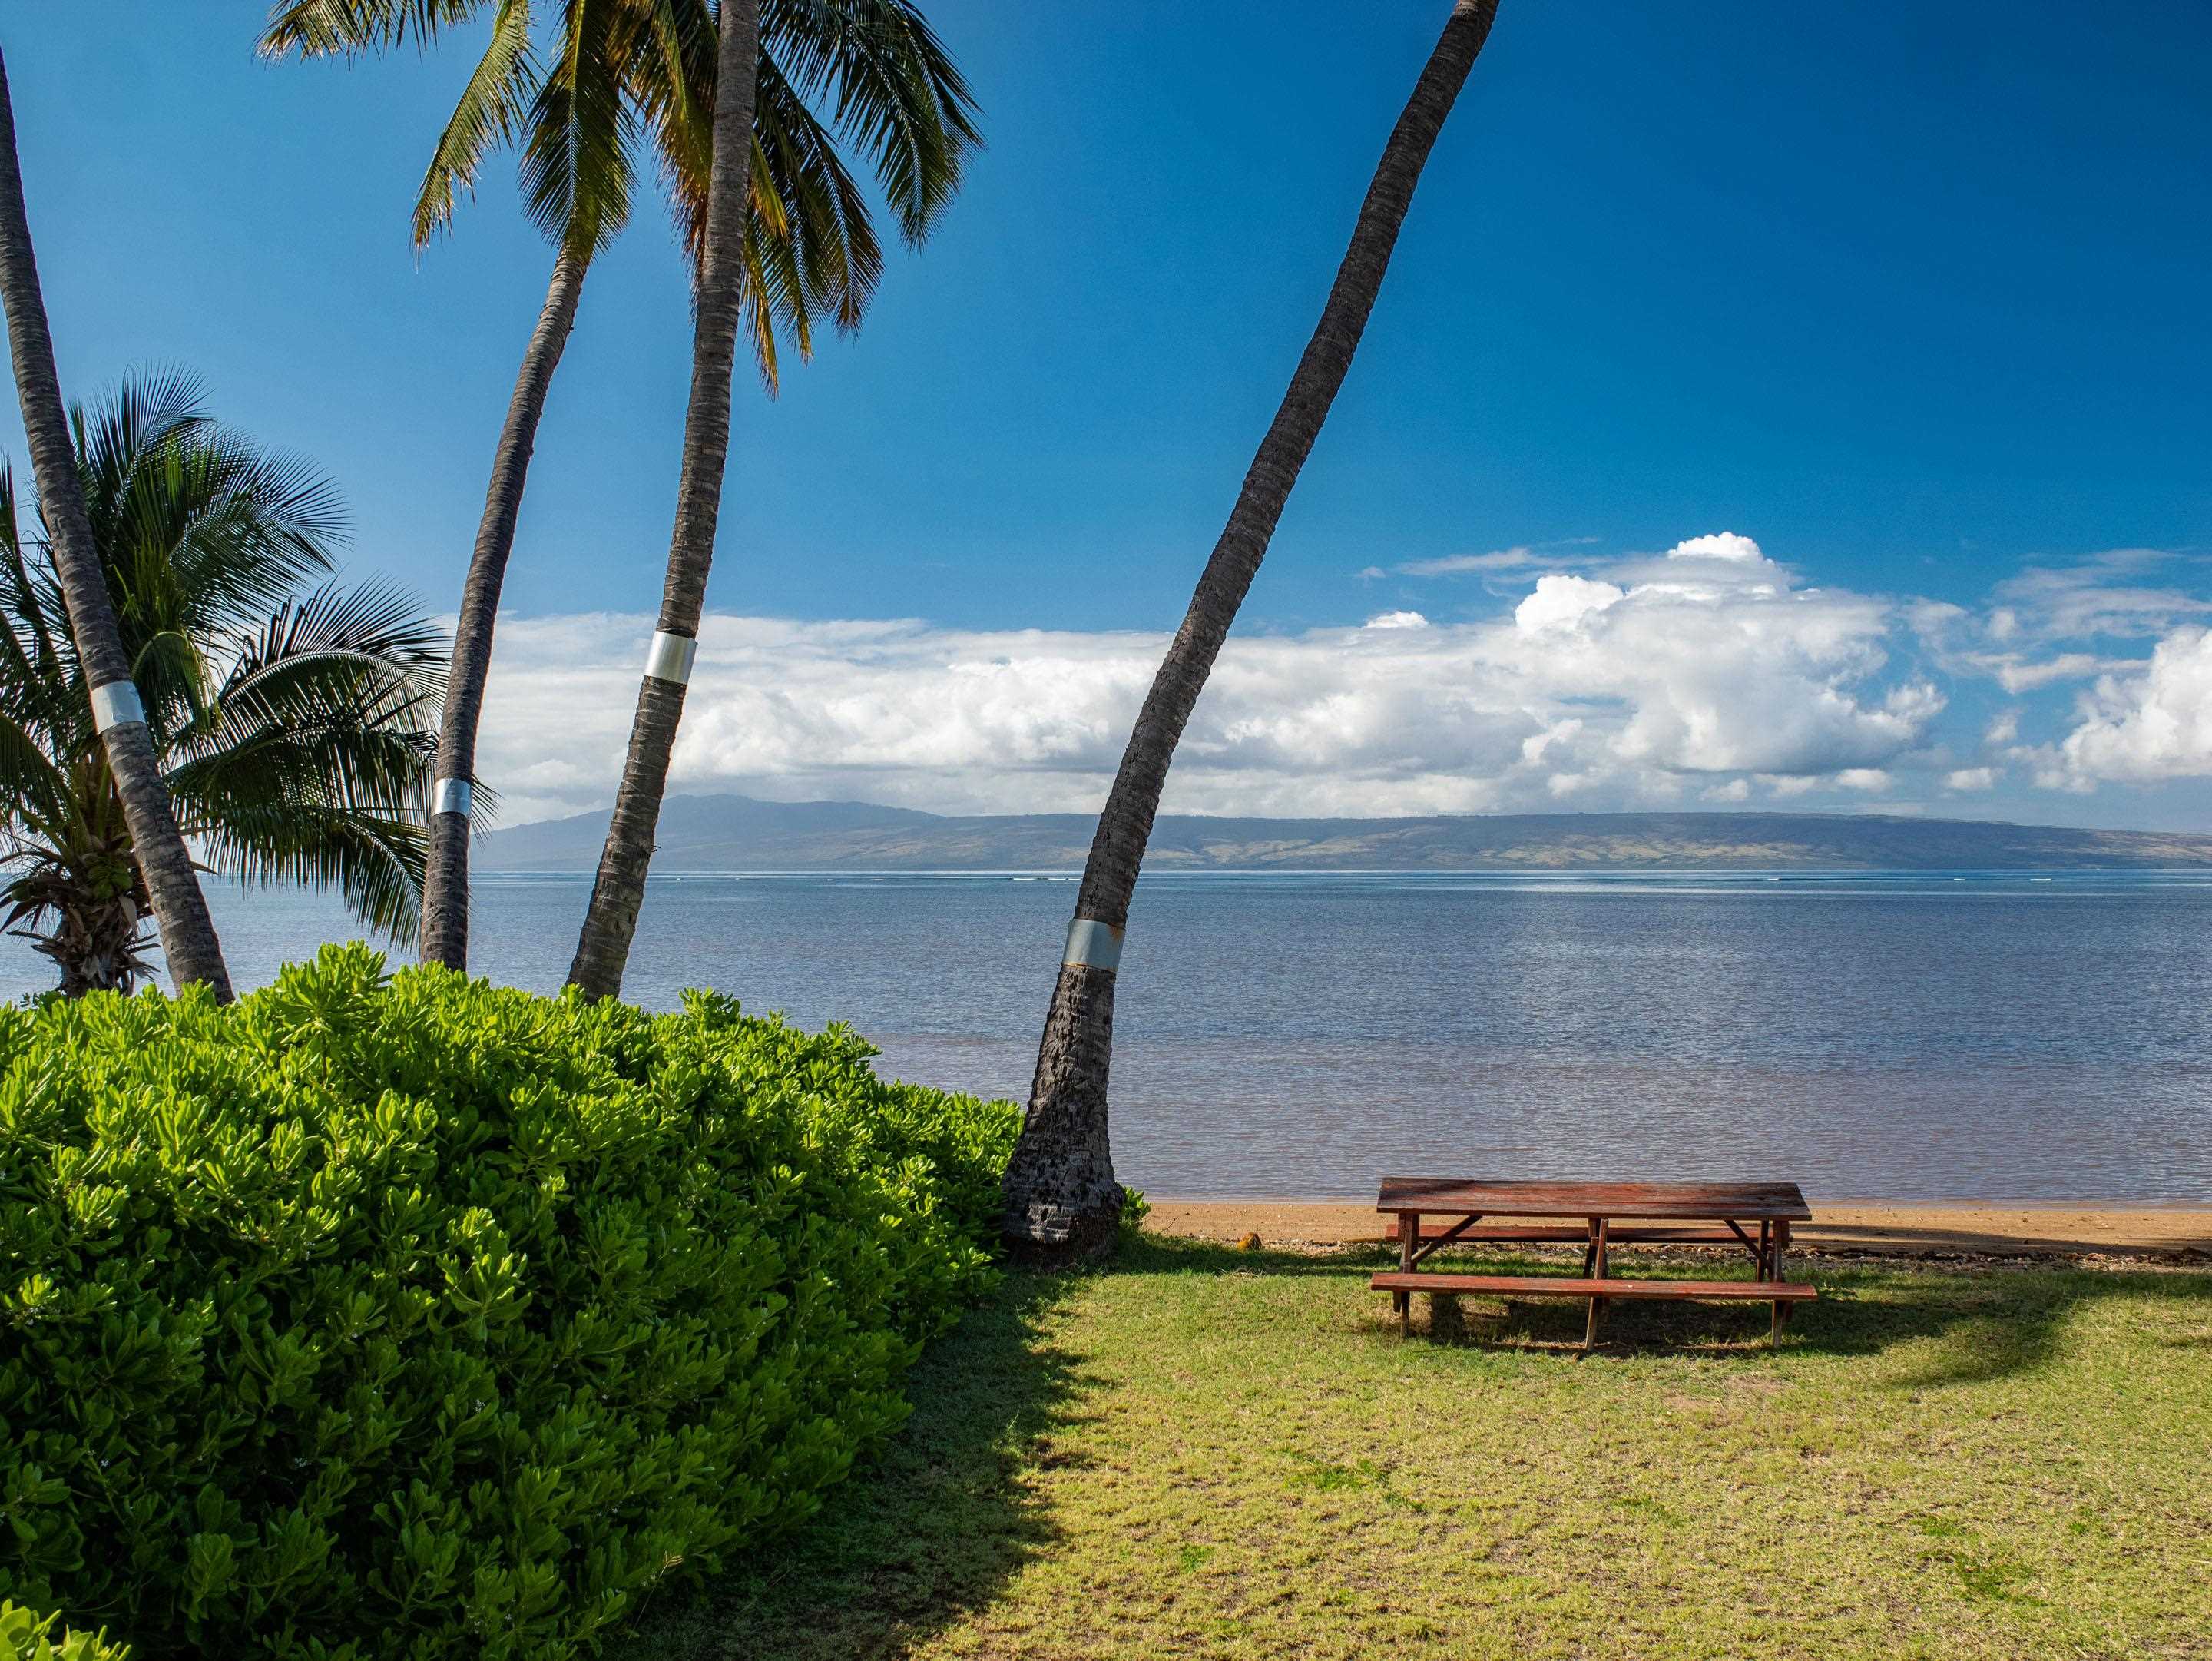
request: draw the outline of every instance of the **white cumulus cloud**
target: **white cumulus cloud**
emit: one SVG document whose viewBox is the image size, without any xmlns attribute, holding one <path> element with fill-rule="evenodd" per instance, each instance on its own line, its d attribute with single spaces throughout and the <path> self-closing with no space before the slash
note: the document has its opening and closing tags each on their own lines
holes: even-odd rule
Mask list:
<svg viewBox="0 0 2212 1661">
<path fill-rule="evenodd" d="M 2212 773 L 2212 631 L 2185 626 L 2166 636 L 2140 672 L 2104 675 L 2080 702 L 2077 723 L 2044 762 L 2044 782 L 2083 790 L 2102 781 L 2149 782 Z"/>
<path fill-rule="evenodd" d="M 1592 808 L 1881 789 L 1923 745 L 1946 700 L 1931 683 L 1891 666 L 1888 642 L 1905 624 L 1896 603 L 1841 590 L 1805 587 L 1741 537 L 1680 544 L 1693 551 L 1655 562 L 1671 580 L 1613 581 L 1547 571 L 1513 611 L 1480 621 L 1442 624 L 1413 611 L 1385 612 L 1360 625 L 1231 640 L 1185 733 L 1166 797 L 1172 811 L 1322 814 L 1491 811 L 1571 800 Z M 733 789 L 786 799 L 838 796 L 953 811 L 1096 811 L 1167 639 L 1152 633 L 953 630 L 909 620 L 787 621 L 716 613 L 706 619 L 671 780 L 674 790 Z M 642 615 L 502 619 L 483 737 L 481 773 L 505 798 L 504 823 L 605 806 L 617 780 L 652 621 Z"/>
<path fill-rule="evenodd" d="M 1586 617 L 1619 602 L 1626 596 L 1625 591 L 1613 583 L 1572 575 L 1554 574 L 1540 577 L 1532 593 L 1516 607 L 1515 622 L 1523 634 L 1537 634 L 1550 630 L 1574 627 Z"/>
<path fill-rule="evenodd" d="M 1759 546 L 1753 538 L 1732 532 L 1721 532 L 1687 538 L 1677 544 L 1668 553 L 1668 557 L 1680 559 L 1712 558 L 1745 562 L 1762 561 L 1765 557 Z"/>
</svg>

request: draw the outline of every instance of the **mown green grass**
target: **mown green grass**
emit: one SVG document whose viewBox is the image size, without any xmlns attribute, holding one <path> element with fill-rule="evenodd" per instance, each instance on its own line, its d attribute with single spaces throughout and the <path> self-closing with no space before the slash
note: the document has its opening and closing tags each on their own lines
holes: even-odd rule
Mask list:
<svg viewBox="0 0 2212 1661">
<path fill-rule="evenodd" d="M 1523 1305 L 1502 1319 L 1468 1299 L 1461 1330 L 1403 1342 L 1364 1277 L 1380 1258 L 1243 1254 L 1196 1243 L 1143 1238 L 1096 1275 L 1013 1275 L 913 1376 L 915 1416 L 877 1464 L 830 1495 L 825 1515 L 692 1600 L 653 1610 L 629 1652 L 656 1661 L 730 1657 L 2195 1657 L 2212 1652 L 2212 1275 L 2034 1269 L 1963 1273 L 1818 1266 L 1822 1300 L 1799 1312 L 1779 1353 L 1766 1348 L 1765 1306 L 1615 1305 L 1601 1352 L 1579 1360 L 1580 1305 Z"/>
</svg>

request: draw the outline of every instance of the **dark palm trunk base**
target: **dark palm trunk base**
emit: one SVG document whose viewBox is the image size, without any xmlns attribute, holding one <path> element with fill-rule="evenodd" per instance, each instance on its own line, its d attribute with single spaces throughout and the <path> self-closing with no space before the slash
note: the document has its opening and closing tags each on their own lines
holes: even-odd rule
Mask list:
<svg viewBox="0 0 2212 1661">
<path fill-rule="evenodd" d="M 528 343 L 503 425 L 459 615 L 434 776 L 437 780 L 473 781 L 477 738 L 499 605 L 538 429 L 553 375 L 572 330 L 587 265 L 584 256 L 564 251 L 556 259 L 541 315 Z M 465 970 L 470 911 L 469 871 L 470 815 L 434 811 L 430 816 L 421 947 L 422 960 Z"/>
<path fill-rule="evenodd" d="M 24 199 L 4 58 L 0 57 L 0 296 L 4 298 L 14 371 L 40 499 L 88 690 L 131 682 L 131 674 L 93 540 L 57 373 Z M 140 721 L 115 724 L 102 738 L 173 981 L 208 984 L 220 1001 L 232 998 L 227 967 L 145 724 Z"/>
<path fill-rule="evenodd" d="M 1083 964 L 1062 964 L 1048 1019 L 1018 1155 L 1006 1175 L 1004 1192 L 1007 1208 L 1006 1245 L 1016 1259 L 1042 1263 L 1103 1255 L 1115 1243 L 1123 1205 L 1123 1190 L 1115 1177 L 1109 1143 L 1107 1104 L 1116 973 Z"/>
<path fill-rule="evenodd" d="M 1458 0 L 1388 142 L 1323 312 L 1140 712 L 1098 824 L 1077 902 L 1076 916 L 1122 928 L 1176 744 L 1262 558 L 1292 487 L 1353 358 L 1427 155 L 1492 27 L 1497 0 Z M 1107 1123 L 1114 972 L 1063 964 L 1048 1013 L 1024 1128 L 1004 1180 L 1004 1237 L 1011 1252 L 1035 1260 L 1072 1261 L 1111 1250 L 1122 1201 L 1112 1171 Z"/>
</svg>

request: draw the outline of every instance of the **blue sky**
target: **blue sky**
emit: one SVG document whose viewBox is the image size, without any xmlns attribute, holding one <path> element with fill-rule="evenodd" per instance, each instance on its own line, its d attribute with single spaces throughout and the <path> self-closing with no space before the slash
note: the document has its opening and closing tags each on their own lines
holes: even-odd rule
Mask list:
<svg viewBox="0 0 2212 1661">
<path fill-rule="evenodd" d="M 1227 811 L 1794 804 L 2212 828 L 2212 656 L 2197 636 L 2212 538 L 2212 15 L 2199 4 L 1665 7 L 1510 1 L 1430 165 L 1368 337 L 1243 614 L 1250 655 L 1177 782 L 1182 806 Z M 863 336 L 826 344 L 772 404 L 743 383 L 696 722 L 678 782 L 965 806 L 1073 806 L 1097 798 L 1156 632 L 1172 627 L 1321 301 L 1358 197 L 1444 7 L 938 1 L 929 11 L 975 86 L 990 144 L 944 227 L 920 256 L 895 255 Z M 258 4 L 12 8 L 1 28 L 64 389 L 84 395 L 139 363 L 191 366 L 222 416 L 316 459 L 352 504 L 356 562 L 453 605 L 492 441 L 549 264 L 498 165 L 448 238 L 417 259 L 405 236 L 415 182 L 477 37 L 351 68 L 256 62 Z M 611 794 L 639 614 L 657 602 L 689 362 L 684 283 L 664 217 L 648 206 L 593 274 L 541 440 L 507 599 L 520 622 L 491 737 L 514 813 L 587 806 Z M 1516 628 L 1540 577 L 1618 590 L 1561 621 Z M 1753 539 L 1762 559 L 1670 568 L 1650 558 L 1722 532 Z M 1520 549 L 1528 556 L 1437 575 L 1437 563 Z M 1672 671 L 1655 645 L 1708 639 Z"/>
</svg>

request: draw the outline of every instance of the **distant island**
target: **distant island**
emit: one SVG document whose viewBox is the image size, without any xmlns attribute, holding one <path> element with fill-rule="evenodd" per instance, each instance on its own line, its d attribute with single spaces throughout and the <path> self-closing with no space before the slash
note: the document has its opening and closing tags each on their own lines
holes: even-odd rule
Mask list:
<svg viewBox="0 0 2212 1661">
<path fill-rule="evenodd" d="M 1682 812 L 1480 815 L 1387 818 L 1279 818 L 1162 816 L 1150 841 L 1147 870 L 1972 869 L 2056 870 L 2212 866 L 2212 834 L 2065 828 L 1875 814 Z M 779 803 L 731 794 L 670 797 L 659 821 L 655 873 L 836 871 L 1065 871 L 1081 867 L 1095 823 L 1082 814 L 950 816 L 854 802 Z M 610 816 L 603 812 L 495 830 L 483 838 L 472 863 L 482 873 L 587 873 L 596 867 Z"/>
</svg>

